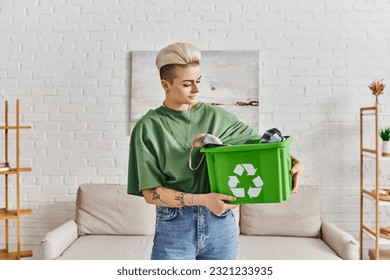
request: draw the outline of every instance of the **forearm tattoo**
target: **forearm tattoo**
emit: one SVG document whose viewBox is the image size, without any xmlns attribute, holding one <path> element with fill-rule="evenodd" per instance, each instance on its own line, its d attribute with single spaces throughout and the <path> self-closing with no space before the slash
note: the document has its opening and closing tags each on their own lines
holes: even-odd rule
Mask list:
<svg viewBox="0 0 390 280">
<path fill-rule="evenodd" d="M 157 189 L 153 189 L 151 190 L 152 196 L 152 200 L 159 200 L 166 204 L 167 205 L 171 205 L 161 199 L 161 197 L 159 193 L 157 193 Z"/>
<path fill-rule="evenodd" d="M 160 195 L 157 193 L 156 189 L 153 189 L 152 192 L 152 198 L 153 200 L 157 200 L 160 199 Z"/>
<path fill-rule="evenodd" d="M 178 201 L 178 205 L 180 206 L 184 206 L 185 204 L 184 199 L 184 195 L 182 192 L 180 195 L 176 195 L 175 197 L 175 201 L 176 200 Z"/>
<path fill-rule="evenodd" d="M 152 193 L 152 200 L 159 200 L 165 204 L 170 206 L 179 207 L 185 206 L 184 197 L 185 193 L 181 193 L 177 195 L 176 196 L 177 191 L 175 191 L 174 201 L 175 200 L 179 202 L 175 205 L 171 205 L 173 204 L 168 203 L 162 199 L 160 194 L 157 191 L 157 189 L 153 189 L 149 191 Z M 163 190 L 168 189 L 163 187 L 160 188 Z"/>
</svg>

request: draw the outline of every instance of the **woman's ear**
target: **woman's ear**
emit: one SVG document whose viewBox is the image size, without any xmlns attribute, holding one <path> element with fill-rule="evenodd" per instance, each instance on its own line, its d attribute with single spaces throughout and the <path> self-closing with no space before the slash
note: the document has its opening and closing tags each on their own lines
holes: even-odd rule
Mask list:
<svg viewBox="0 0 390 280">
<path fill-rule="evenodd" d="M 170 92 L 169 91 L 169 85 L 168 81 L 167 81 L 163 79 L 161 81 L 162 86 L 166 93 Z"/>
</svg>

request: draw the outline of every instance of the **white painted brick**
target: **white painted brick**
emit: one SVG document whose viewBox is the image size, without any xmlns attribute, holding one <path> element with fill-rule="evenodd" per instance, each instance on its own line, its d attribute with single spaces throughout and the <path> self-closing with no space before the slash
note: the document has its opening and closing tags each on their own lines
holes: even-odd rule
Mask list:
<svg viewBox="0 0 390 280">
<path fill-rule="evenodd" d="M 106 114 L 111 112 L 112 111 L 110 106 L 97 104 L 95 105 L 96 104 L 89 106 L 86 107 L 87 114 L 88 113 L 92 113 Z"/>
<path fill-rule="evenodd" d="M 48 157 L 59 158 L 66 158 L 71 156 L 71 152 L 70 151 L 62 150 L 52 150 L 48 149 L 47 151 L 47 155 Z"/>
<path fill-rule="evenodd" d="M 127 116 L 122 113 L 112 113 L 114 114 L 105 115 L 104 117 L 104 121 L 111 122 L 118 122 L 116 121 L 122 122 L 126 122 L 128 120 L 128 116 Z"/>
<path fill-rule="evenodd" d="M 116 35 L 115 33 L 106 31 L 102 31 L 104 32 L 94 32 L 90 34 L 90 37 L 91 41 L 115 41 Z M 122 41 L 124 41 L 119 38 L 117 39 Z M 82 40 L 85 40 L 83 37 Z"/>
<path fill-rule="evenodd" d="M 125 50 L 126 44 L 126 42 L 124 41 L 121 42 L 103 42 L 101 48 L 102 51 L 121 50 Z"/>
<path fill-rule="evenodd" d="M 47 135 L 47 139 L 51 141 L 57 140 L 60 141 L 70 141 L 71 139 L 71 134 L 68 132 L 48 132 Z"/>
<path fill-rule="evenodd" d="M 78 28 L 78 25 L 76 24 L 67 24 L 60 23 L 56 24 L 53 24 L 52 27 L 52 31 L 55 32 L 76 32 Z"/>
<path fill-rule="evenodd" d="M 107 9 L 107 6 L 103 5 L 90 5 L 86 4 L 81 7 L 81 13 L 84 14 L 97 14 L 102 13 L 102 14 L 106 13 Z"/>
<path fill-rule="evenodd" d="M 329 117 L 326 115 L 322 114 L 306 113 L 301 115 L 301 120 L 305 122 L 324 122 L 328 121 Z"/>
<path fill-rule="evenodd" d="M 72 150 L 83 149 L 87 149 L 88 145 L 88 142 L 86 141 L 80 141 L 74 140 L 70 142 L 62 142 L 61 144 L 61 148 L 67 151 L 58 151 L 65 154 L 63 155 L 68 155 L 70 149 L 72 152 Z"/>
<path fill-rule="evenodd" d="M 274 68 L 278 69 L 282 68 L 286 68 L 290 66 L 290 59 L 287 58 L 283 58 L 276 60 L 273 58 L 268 58 L 264 57 L 262 60 L 264 67 L 268 69 Z"/>
<path fill-rule="evenodd" d="M 121 23 L 105 23 L 104 26 L 105 31 L 129 31 L 130 29 L 130 27 Z"/>
<path fill-rule="evenodd" d="M 98 173 L 98 175 L 103 176 L 119 176 L 124 174 L 124 170 L 123 169 L 110 167 L 111 168 L 105 168 L 99 167 L 98 169 L 97 167 Z"/>
<path fill-rule="evenodd" d="M 83 95 L 83 89 L 77 88 L 56 88 L 56 91 L 59 95 L 66 94 L 72 97 L 73 96 L 79 96 Z"/>
<path fill-rule="evenodd" d="M 60 112 L 63 113 L 84 113 L 85 111 L 85 105 L 84 105 L 67 104 L 60 106 Z"/>
<path fill-rule="evenodd" d="M 105 181 L 105 183 L 110 184 L 125 184 L 128 182 L 123 179 L 118 178 L 118 176 L 114 176 L 112 177 L 107 177 Z"/>
<path fill-rule="evenodd" d="M 11 24 L 6 23 L 4 24 L 3 25 L 4 31 L 5 29 L 7 33 L 21 33 L 25 30 L 22 29 L 24 29 L 23 25 L 13 24 L 9 23 Z"/>
<path fill-rule="evenodd" d="M 88 131 L 109 131 L 113 129 L 113 123 L 99 123 L 93 122 L 95 123 L 89 123 L 88 126 Z"/>
<path fill-rule="evenodd" d="M 124 81 L 123 79 L 115 78 L 103 78 L 99 79 L 99 85 L 104 87 L 106 86 L 115 87 L 124 86 Z"/>
<path fill-rule="evenodd" d="M 117 104 L 113 106 L 113 112 L 120 113 L 128 113 L 128 108 L 122 105 Z"/>
<path fill-rule="evenodd" d="M 119 78 L 125 81 L 126 82 L 128 82 L 127 77 L 128 79 L 128 73 L 122 69 L 120 68 L 116 69 L 112 69 L 111 74 L 112 77 L 115 78 Z M 115 92 L 114 93 L 118 91 L 118 88 L 113 88 L 113 90 L 110 90 L 110 95 L 114 95 L 111 93 Z M 113 94 L 116 95 L 118 94 Z"/>
<path fill-rule="evenodd" d="M 285 105 L 279 105 L 278 107 L 280 112 L 287 113 L 305 114 L 307 110 L 306 107 L 308 106 L 304 106 L 297 104 L 291 105 L 293 104 L 287 104 Z"/>
<path fill-rule="evenodd" d="M 100 67 L 103 69 L 107 68 L 111 69 L 116 68 L 125 69 L 126 67 L 126 61 L 122 59 L 117 59 L 114 57 L 113 59 L 109 60 L 102 60 L 100 64 Z M 114 81 L 112 82 L 105 82 L 108 83 L 119 83 L 119 81 L 114 79 Z"/>
<path fill-rule="evenodd" d="M 26 9 L 22 6 L 23 7 L 17 6 L 3 6 L 2 9 L 2 14 L 7 15 L 24 15 L 26 11 Z"/>
<path fill-rule="evenodd" d="M 230 16 L 233 21 L 254 21 L 258 19 L 258 13 L 255 11 L 245 11 L 247 12 L 239 11 L 232 11 L 234 12 L 230 12 Z"/>
<path fill-rule="evenodd" d="M 77 118 L 78 121 L 89 122 L 99 122 L 103 121 L 103 115 L 101 114 L 93 114 L 89 113 L 89 114 L 78 115 Z"/>
<path fill-rule="evenodd" d="M 242 5 L 243 7 L 244 3 L 239 3 L 243 1 L 230 1 L 216 0 L 215 3 L 215 9 L 217 12 L 226 11 L 237 11 L 242 10 Z"/>
<path fill-rule="evenodd" d="M 89 148 L 93 150 L 111 150 L 115 147 L 114 142 L 110 141 L 104 141 L 100 140 L 102 141 L 89 141 Z"/>
<path fill-rule="evenodd" d="M 47 166 L 42 170 L 42 174 L 44 175 L 53 176 L 69 175 L 68 169 L 65 169 L 61 167 L 55 167 Z M 43 196 L 47 196 L 46 193 L 45 195 L 41 195 Z M 35 200 L 30 200 L 33 201 L 37 201 Z"/>
<path fill-rule="evenodd" d="M 8 78 L 26 78 L 31 77 L 31 71 L 27 70 L 8 70 L 6 73 Z M 13 57 L 12 60 L 19 60 L 15 57 Z"/>
<path fill-rule="evenodd" d="M 23 78 L 22 78 L 19 78 L 18 80 L 19 86 L 24 87 L 40 87 L 44 85 L 44 80 L 42 79 Z"/>
<path fill-rule="evenodd" d="M 75 135 L 75 140 L 79 140 L 92 141 L 100 138 L 100 134 L 97 132 L 76 132 Z"/>
<path fill-rule="evenodd" d="M 221 12 L 217 13 L 214 11 L 205 11 L 201 13 L 202 19 L 202 20 L 209 21 L 217 21 L 226 22 L 229 18 L 229 14 L 226 12 Z"/>
<path fill-rule="evenodd" d="M 98 167 L 104 167 L 109 168 L 107 167 L 112 167 L 114 166 L 114 162 L 112 160 L 100 159 L 89 159 L 88 162 L 89 166 Z"/>
<path fill-rule="evenodd" d="M 84 168 L 87 167 L 87 161 L 86 159 L 82 159 L 78 158 L 76 159 L 64 159 L 60 160 L 60 166 L 65 168 L 74 167 Z"/>
<path fill-rule="evenodd" d="M 119 17 L 120 22 L 124 23 L 125 24 L 132 24 L 135 22 L 147 22 L 147 17 L 146 13 L 142 13 L 132 14 L 126 13 L 123 11 L 122 11 Z M 161 15 L 157 15 L 157 19 L 158 21 Z M 171 14 L 166 15 L 170 18 L 171 16 Z M 142 35 L 141 33 L 137 33 L 137 35 Z M 133 34 L 125 34 L 128 35 L 135 35 Z M 164 20 L 163 18 L 159 20 Z"/>
<path fill-rule="evenodd" d="M 75 168 L 70 168 L 66 170 L 69 170 L 69 175 L 72 176 L 90 176 L 95 177 L 97 174 L 98 176 L 96 168 L 92 168 L 90 167 L 88 168 L 81 168 L 83 169 Z"/>
<path fill-rule="evenodd" d="M 60 128 L 61 131 L 81 131 L 85 130 L 86 126 L 84 123 L 79 123 L 69 122 L 69 119 L 68 122 L 62 122 Z"/>
<path fill-rule="evenodd" d="M 43 15 L 39 15 L 38 19 L 39 23 L 46 24 L 54 24 L 58 23 L 65 22 L 65 20 L 66 16 L 62 16 L 53 14 L 47 14 Z"/>
<path fill-rule="evenodd" d="M 79 31 L 82 32 L 99 32 L 104 31 L 104 24 L 102 23 L 84 23 L 79 27 Z"/>
<path fill-rule="evenodd" d="M 55 5 L 53 9 L 54 14 L 66 15 L 70 14 L 71 15 L 79 14 L 81 10 L 82 9 L 78 6 L 74 5 Z"/>
</svg>

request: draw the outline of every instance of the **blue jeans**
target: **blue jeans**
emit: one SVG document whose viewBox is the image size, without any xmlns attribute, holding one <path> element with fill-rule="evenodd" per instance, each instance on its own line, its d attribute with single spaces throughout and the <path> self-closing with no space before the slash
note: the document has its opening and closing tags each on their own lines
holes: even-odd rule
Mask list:
<svg viewBox="0 0 390 280">
<path fill-rule="evenodd" d="M 156 215 L 156 227 L 151 259 L 156 260 L 219 260 L 236 259 L 238 244 L 238 233 L 236 223 L 231 209 L 227 211 L 219 217 L 215 215 L 205 207 L 201 206 L 187 206 L 180 208 L 173 208 L 157 206 Z"/>
</svg>

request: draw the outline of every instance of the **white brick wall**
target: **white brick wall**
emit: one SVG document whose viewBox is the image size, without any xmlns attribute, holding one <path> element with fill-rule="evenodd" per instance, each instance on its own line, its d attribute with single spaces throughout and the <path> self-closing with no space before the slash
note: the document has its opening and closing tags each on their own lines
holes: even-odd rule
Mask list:
<svg viewBox="0 0 390 280">
<path fill-rule="evenodd" d="M 374 104 L 374 99 L 366 86 L 374 79 L 384 78 L 389 86 L 390 36 L 390 1 L 336 0 L 309 1 L 291 0 L 230 0 L 195 0 L 191 1 L 175 0 L 114 1 L 94 0 L 87 1 L 75 0 L 40 1 L 15 0 L 0 2 L 0 101 L 10 100 L 12 106 L 17 97 L 22 101 L 22 122 L 33 126 L 32 131 L 22 133 L 22 162 L 33 165 L 33 172 L 22 176 L 23 186 L 22 205 L 33 208 L 33 215 L 23 218 L 22 226 L 23 242 L 27 247 L 38 244 L 45 233 L 73 216 L 75 194 L 79 184 L 90 182 L 126 183 L 127 158 L 129 135 L 129 52 L 136 50 L 156 50 L 174 41 L 189 41 L 206 50 L 260 50 L 261 58 L 260 88 L 261 94 L 260 130 L 276 126 L 287 134 L 294 136 L 293 152 L 306 163 L 306 173 L 301 183 L 321 187 L 324 196 L 323 216 L 358 237 L 359 224 L 359 144 L 358 107 Z M 379 98 L 390 112 L 390 92 L 387 88 L 385 95 Z"/>
</svg>

